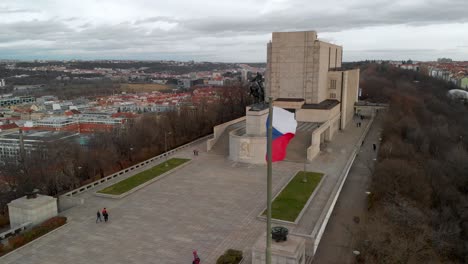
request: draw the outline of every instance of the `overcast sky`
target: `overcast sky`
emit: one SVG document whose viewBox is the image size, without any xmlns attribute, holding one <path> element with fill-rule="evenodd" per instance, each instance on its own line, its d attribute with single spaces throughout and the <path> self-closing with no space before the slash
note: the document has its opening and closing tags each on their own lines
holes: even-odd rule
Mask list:
<svg viewBox="0 0 468 264">
<path fill-rule="evenodd" d="M 448 57 L 458 60 L 468 60 L 468 0 L 340 0 L 336 1 L 296 0 L 139 0 L 13 0 L 0 2 L 0 59 L 152 59 L 239 62 L 264 62 L 266 58 L 266 43 L 270 40 L 272 31 L 291 31 L 316 30 L 320 39 L 344 46 L 344 61 L 350 61 L 369 59 L 395 59 L 434 60 L 440 57 Z"/>
</svg>

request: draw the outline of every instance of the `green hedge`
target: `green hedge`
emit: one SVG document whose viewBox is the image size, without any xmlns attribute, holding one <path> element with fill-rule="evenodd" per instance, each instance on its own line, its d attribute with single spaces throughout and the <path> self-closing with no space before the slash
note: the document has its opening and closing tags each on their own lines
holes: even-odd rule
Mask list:
<svg viewBox="0 0 468 264">
<path fill-rule="evenodd" d="M 219 257 L 216 263 L 217 264 L 239 264 L 243 257 L 243 255 L 242 251 L 230 249 L 228 249 L 224 254 Z"/>
<path fill-rule="evenodd" d="M 47 220 L 40 224 L 24 232 L 14 236 L 8 239 L 8 246 L 0 246 L 0 256 L 5 254 L 18 248 L 38 238 L 59 227 L 65 224 L 68 218 L 60 216 L 56 216 Z"/>
</svg>

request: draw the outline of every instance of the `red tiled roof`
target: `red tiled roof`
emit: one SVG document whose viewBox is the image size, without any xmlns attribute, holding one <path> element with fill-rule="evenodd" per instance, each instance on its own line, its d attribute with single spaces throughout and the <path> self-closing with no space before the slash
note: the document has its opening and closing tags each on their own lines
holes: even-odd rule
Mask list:
<svg viewBox="0 0 468 264">
<path fill-rule="evenodd" d="M 8 124 L 0 125 L 0 130 L 6 130 L 11 129 L 18 128 L 18 127 L 15 123 L 12 123 Z"/>
<path fill-rule="evenodd" d="M 117 117 L 131 118 L 135 118 L 137 115 L 133 113 L 127 112 L 120 112 L 112 114 L 112 117 L 116 118 Z"/>
</svg>

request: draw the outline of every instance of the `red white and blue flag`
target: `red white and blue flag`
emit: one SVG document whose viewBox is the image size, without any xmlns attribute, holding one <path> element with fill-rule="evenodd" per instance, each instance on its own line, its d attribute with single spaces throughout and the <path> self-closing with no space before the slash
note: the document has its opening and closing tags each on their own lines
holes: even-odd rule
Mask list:
<svg viewBox="0 0 468 264">
<path fill-rule="evenodd" d="M 286 154 L 286 150 L 289 142 L 295 135 L 297 126 L 297 122 L 295 119 L 295 114 L 281 108 L 273 106 L 272 134 L 272 162 L 284 160 Z M 268 124 L 269 116 L 267 122 L 267 130 L 268 128 Z"/>
</svg>

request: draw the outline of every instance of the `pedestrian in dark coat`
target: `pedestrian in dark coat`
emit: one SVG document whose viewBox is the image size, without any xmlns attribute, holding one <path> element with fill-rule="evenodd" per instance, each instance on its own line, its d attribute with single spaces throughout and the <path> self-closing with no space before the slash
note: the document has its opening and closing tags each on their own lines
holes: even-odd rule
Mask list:
<svg viewBox="0 0 468 264">
<path fill-rule="evenodd" d="M 104 221 L 107 222 L 108 220 L 108 213 L 105 207 L 102 211 L 102 215 L 104 216 Z"/>
<path fill-rule="evenodd" d="M 97 212 L 96 224 L 99 220 L 99 222 L 102 222 L 101 214 L 99 210 Z"/>
<path fill-rule="evenodd" d="M 376 144 L 373 144 L 373 150 L 376 151 Z"/>
</svg>

